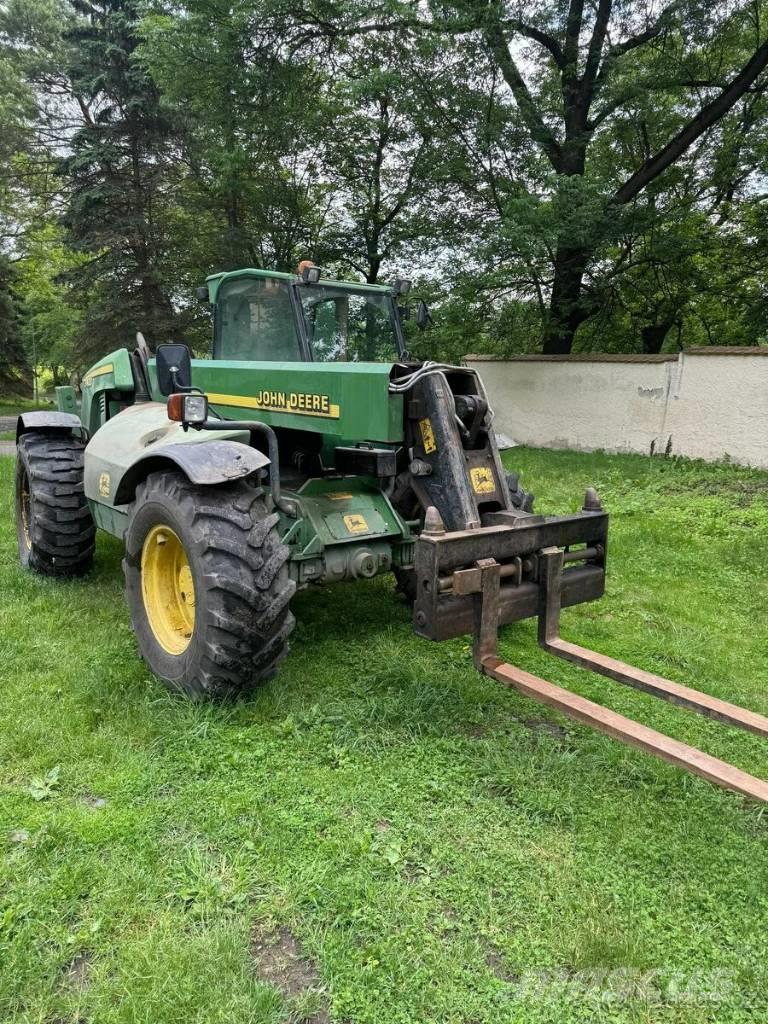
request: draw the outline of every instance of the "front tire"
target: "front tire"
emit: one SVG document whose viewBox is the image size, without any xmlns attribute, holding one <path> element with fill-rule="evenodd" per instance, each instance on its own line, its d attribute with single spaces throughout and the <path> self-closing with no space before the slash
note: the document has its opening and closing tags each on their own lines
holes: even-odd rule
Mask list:
<svg viewBox="0 0 768 1024">
<path fill-rule="evenodd" d="M 272 675 L 288 649 L 288 638 L 295 622 L 288 605 L 296 587 L 287 574 L 289 551 L 277 534 L 278 515 L 267 510 L 262 490 L 242 481 L 211 488 L 196 487 L 178 472 L 153 473 L 138 487 L 126 534 L 124 567 L 126 595 L 141 654 L 148 666 L 169 688 L 192 698 L 238 696 Z"/>
<path fill-rule="evenodd" d="M 84 493 L 83 478 L 84 470 L 83 453 L 86 445 L 82 440 L 61 432 L 25 432 L 18 441 L 16 467 L 16 520 L 19 557 L 22 566 L 43 575 L 61 577 L 79 576 L 88 571 L 92 564 L 95 546 L 95 527 Z"/>
</svg>

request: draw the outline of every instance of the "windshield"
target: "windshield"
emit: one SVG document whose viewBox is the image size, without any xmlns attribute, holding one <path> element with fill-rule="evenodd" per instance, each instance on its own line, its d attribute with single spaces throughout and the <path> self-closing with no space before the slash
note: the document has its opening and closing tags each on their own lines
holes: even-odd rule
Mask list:
<svg viewBox="0 0 768 1024">
<path fill-rule="evenodd" d="M 399 356 L 392 298 L 388 293 L 351 290 L 347 287 L 324 285 L 302 286 L 299 291 L 307 325 L 307 332 L 315 361 L 355 361 L 394 362 Z"/>
<path fill-rule="evenodd" d="M 266 277 L 249 277 L 230 280 L 222 285 L 217 300 L 219 320 L 217 334 L 216 357 L 220 359 L 270 361 L 302 361 L 302 356 L 287 281 Z"/>
</svg>

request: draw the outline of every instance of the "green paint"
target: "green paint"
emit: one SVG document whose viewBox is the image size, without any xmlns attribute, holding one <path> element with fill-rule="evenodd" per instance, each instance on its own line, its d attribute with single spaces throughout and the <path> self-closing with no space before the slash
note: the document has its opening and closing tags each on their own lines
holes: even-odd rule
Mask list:
<svg viewBox="0 0 768 1024">
<path fill-rule="evenodd" d="M 296 501 L 301 513 L 296 521 L 283 516 L 280 527 L 284 542 L 290 547 L 293 576 L 299 582 L 309 582 L 328 576 L 331 557 L 330 552 L 342 549 L 372 549 L 385 555 L 387 570 L 392 564 L 409 565 L 413 558 L 413 536 L 409 528 L 374 481 L 361 477 L 346 477 L 332 480 L 314 479 L 309 481 L 297 492 L 287 494 Z M 351 557 L 348 550 L 343 559 Z"/>
<path fill-rule="evenodd" d="M 77 404 L 75 390 L 72 386 L 59 386 L 55 388 L 57 407 L 60 412 L 77 414 Z"/>
<path fill-rule="evenodd" d="M 223 404 L 212 401 L 212 408 L 224 418 L 257 419 L 274 427 L 284 427 L 323 434 L 325 456 L 338 445 L 369 441 L 385 444 L 401 442 L 403 438 L 403 397 L 388 392 L 391 364 L 361 363 L 287 363 L 193 360 L 193 382 L 208 394 L 233 396 L 233 401 Z M 235 403 L 237 396 L 269 406 L 266 410 Z M 329 412 L 312 411 L 312 398 L 318 398 Z"/>
<path fill-rule="evenodd" d="M 128 516 L 127 507 L 111 506 L 89 499 L 88 504 L 97 528 L 122 540 L 124 538 L 128 523 Z"/>
<path fill-rule="evenodd" d="M 135 387 L 129 353 L 127 349 L 121 348 L 110 353 L 89 369 L 81 383 L 82 400 L 81 405 L 81 420 L 91 434 L 95 433 L 103 423 L 105 418 L 101 406 L 103 393 L 117 391 L 125 394 L 125 405 L 132 403 Z M 114 414 L 120 409 L 120 403 L 114 403 L 109 413 Z"/>
</svg>

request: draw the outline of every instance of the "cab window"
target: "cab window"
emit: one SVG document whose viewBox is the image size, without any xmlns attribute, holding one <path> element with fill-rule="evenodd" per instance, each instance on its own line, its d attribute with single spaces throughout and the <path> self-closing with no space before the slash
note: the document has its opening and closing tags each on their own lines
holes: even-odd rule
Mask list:
<svg viewBox="0 0 768 1024">
<path fill-rule="evenodd" d="M 317 361 L 358 361 L 391 362 L 399 358 L 391 297 L 384 293 L 358 291 L 326 285 L 302 286 L 300 292 L 313 358 Z"/>
<path fill-rule="evenodd" d="M 220 359 L 266 361 L 302 361 L 302 356 L 287 282 L 274 278 L 261 277 L 235 279 L 223 282 L 217 297 L 218 328 L 216 350 L 216 357 Z"/>
</svg>

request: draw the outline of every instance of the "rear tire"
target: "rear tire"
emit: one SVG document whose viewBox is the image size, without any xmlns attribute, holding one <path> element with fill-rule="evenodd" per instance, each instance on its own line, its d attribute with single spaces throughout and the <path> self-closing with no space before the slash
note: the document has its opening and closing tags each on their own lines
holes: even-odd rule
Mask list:
<svg viewBox="0 0 768 1024">
<path fill-rule="evenodd" d="M 48 431 L 23 433 L 18 443 L 16 469 L 16 519 L 19 556 L 22 566 L 40 574 L 59 577 L 78 576 L 88 571 L 92 564 L 95 545 L 95 526 L 84 494 L 83 481 L 83 456 L 85 442 L 61 432 Z"/>
<path fill-rule="evenodd" d="M 295 622 L 288 605 L 296 587 L 287 574 L 289 551 L 277 534 L 278 515 L 267 510 L 262 490 L 242 481 L 216 487 L 196 487 L 178 472 L 154 473 L 138 487 L 126 534 L 124 567 L 126 595 L 141 654 L 151 670 L 171 689 L 194 699 L 236 697 L 272 675 L 288 649 L 288 639 Z M 171 552 L 157 554 L 157 545 Z"/>
</svg>

